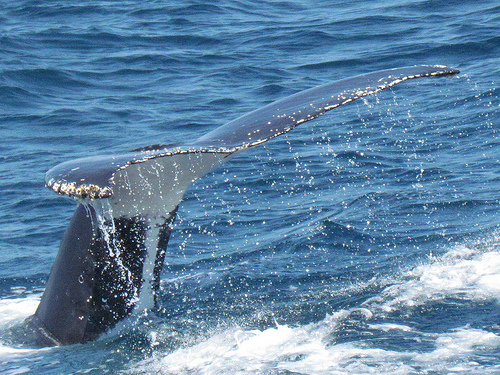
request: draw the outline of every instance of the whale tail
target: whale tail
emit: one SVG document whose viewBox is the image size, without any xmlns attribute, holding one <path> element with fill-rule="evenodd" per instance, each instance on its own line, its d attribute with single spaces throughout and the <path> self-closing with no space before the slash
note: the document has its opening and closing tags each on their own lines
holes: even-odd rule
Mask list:
<svg viewBox="0 0 500 375">
<path fill-rule="evenodd" d="M 179 203 L 192 182 L 239 153 L 285 133 L 305 122 L 312 120 L 337 107 L 413 78 L 455 75 L 457 70 L 442 66 L 417 66 L 376 72 L 338 81 L 301 92 L 242 116 L 185 145 L 154 145 L 119 155 L 85 158 L 62 163 L 46 173 L 46 185 L 58 194 L 76 198 L 78 206 L 64 235 L 45 290 L 35 315 L 29 319 L 29 326 L 36 326 L 44 344 L 61 345 L 85 342 L 95 339 L 136 310 L 150 309 L 155 307 L 160 274 L 168 241 Z"/>
<path fill-rule="evenodd" d="M 77 198 L 80 202 L 64 235 L 44 293 L 34 317 L 41 325 L 44 338 L 56 345 L 78 343 L 93 340 L 136 310 L 153 309 L 156 305 L 161 271 L 170 234 L 179 204 L 185 191 L 194 180 L 225 160 L 227 153 L 205 153 L 189 152 L 143 160 L 115 171 L 112 178 L 113 190 L 108 196 L 107 187 L 93 184 L 76 186 L 74 192 L 66 195 L 79 194 Z M 71 163 L 58 166 L 47 173 L 48 185 L 63 191 L 64 185 L 54 187 L 63 179 L 51 177 L 71 170 L 74 174 L 78 169 Z M 95 171 L 113 164 L 113 157 L 107 158 L 76 160 Z M 73 187 L 73 182 L 64 181 L 69 184 Z"/>
</svg>

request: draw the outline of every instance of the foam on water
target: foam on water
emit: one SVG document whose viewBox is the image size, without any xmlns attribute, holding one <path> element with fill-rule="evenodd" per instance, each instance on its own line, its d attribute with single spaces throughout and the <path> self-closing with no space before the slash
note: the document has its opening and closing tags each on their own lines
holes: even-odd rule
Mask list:
<svg viewBox="0 0 500 375">
<path fill-rule="evenodd" d="M 466 246 L 460 246 L 453 249 L 438 259 L 432 259 L 430 263 L 416 267 L 403 276 L 408 280 L 404 283 L 391 286 L 386 289 L 369 304 L 378 301 L 384 301 L 379 305 L 384 311 L 391 312 L 405 306 L 416 306 L 424 304 L 451 296 L 458 295 L 471 300 L 493 299 L 498 300 L 500 296 L 500 253 L 497 245 L 493 245 L 488 251 L 477 253 L 477 249 Z"/>
<path fill-rule="evenodd" d="M 26 318 L 34 313 L 37 307 L 40 300 L 40 294 L 31 294 L 26 297 L 16 298 L 0 299 L 0 329 L 5 329 L 13 325 L 17 324 L 21 322 Z"/>
<path fill-rule="evenodd" d="M 16 298 L 0 299 L 0 331 L 4 331 L 13 326 L 22 323 L 23 320 L 34 313 L 40 300 L 41 294 L 31 294 L 26 297 Z M 7 344 L 0 342 L 0 368 L 5 364 L 9 362 L 25 362 L 26 358 L 31 355 L 39 352 L 39 350 L 33 349 L 17 348 Z M 4 374 L 13 375 L 28 373 L 31 371 L 30 367 L 25 363 L 10 367 L 9 370 L 5 370 Z"/>
<path fill-rule="evenodd" d="M 500 366 L 486 364 L 478 359 L 483 351 L 495 351 L 500 348 L 500 335 L 484 327 L 474 327 L 472 322 L 458 322 L 455 327 L 439 331 L 437 325 L 425 329 L 414 321 L 415 307 L 420 307 L 421 311 L 430 310 L 441 301 L 457 298 L 476 303 L 487 301 L 496 303 L 500 298 L 498 279 L 500 274 L 500 254 L 497 237 L 493 236 L 487 243 L 455 246 L 442 256 L 403 272 L 377 295 L 352 308 L 333 311 L 321 321 L 294 327 L 276 323 L 276 327 L 260 330 L 248 329 L 238 326 L 217 332 L 199 343 L 177 349 L 171 352 L 157 352 L 150 358 L 137 363 L 127 373 L 185 374 L 189 373 L 210 374 L 247 374 L 280 373 L 321 374 L 371 373 L 384 374 L 445 373 L 465 373 L 470 372 L 493 373 L 500 370 Z M 379 344 L 397 334 L 404 339 L 395 347 Z M 347 326 L 354 327 L 358 334 L 347 340 L 341 337 Z M 404 342 L 423 343 L 423 349 L 418 350 L 412 345 L 405 346 Z M 375 339 L 382 336 L 382 341 Z"/>
</svg>

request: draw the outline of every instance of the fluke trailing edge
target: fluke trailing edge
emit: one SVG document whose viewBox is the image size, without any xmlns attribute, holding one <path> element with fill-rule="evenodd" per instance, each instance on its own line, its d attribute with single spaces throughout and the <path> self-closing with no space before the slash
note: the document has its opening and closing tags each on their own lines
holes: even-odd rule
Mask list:
<svg viewBox="0 0 500 375">
<path fill-rule="evenodd" d="M 337 81 L 301 92 L 244 115 L 187 144 L 149 146 L 123 154 L 84 158 L 62 163 L 46 173 L 46 185 L 58 194 L 76 198 L 78 206 L 65 233 L 37 312 L 25 322 L 25 331 L 30 330 L 40 345 L 61 345 L 85 342 L 94 339 L 133 312 L 154 308 L 165 251 L 178 206 L 186 190 L 193 181 L 240 152 L 260 144 L 287 132 L 302 123 L 315 119 L 329 110 L 413 78 L 447 76 L 456 75 L 458 70 L 442 66 L 417 66 L 376 72 Z"/>
</svg>

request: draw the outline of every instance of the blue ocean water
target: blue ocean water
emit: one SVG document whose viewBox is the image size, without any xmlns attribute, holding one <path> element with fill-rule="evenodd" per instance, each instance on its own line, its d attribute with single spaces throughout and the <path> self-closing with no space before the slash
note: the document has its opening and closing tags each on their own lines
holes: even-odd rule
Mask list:
<svg viewBox="0 0 500 375">
<path fill-rule="evenodd" d="M 34 312 L 75 204 L 44 189 L 44 172 L 58 163 L 79 157 L 121 152 L 152 144 L 192 140 L 244 113 L 291 94 L 330 81 L 382 69 L 420 64 L 444 64 L 461 69 L 460 75 L 451 79 L 424 79 L 405 83 L 345 107 L 239 156 L 199 181 L 188 191 L 169 244 L 161 286 L 161 312 L 127 321 L 125 326 L 92 343 L 36 350 L 11 343 L 0 333 L 0 369 L 3 374 L 115 374 L 423 374 L 500 373 L 499 301 L 500 297 L 500 88 L 500 7 L 497 1 L 214 1 L 29 1 L 3 2 L 0 12 L 0 325 L 2 333 Z"/>
</svg>

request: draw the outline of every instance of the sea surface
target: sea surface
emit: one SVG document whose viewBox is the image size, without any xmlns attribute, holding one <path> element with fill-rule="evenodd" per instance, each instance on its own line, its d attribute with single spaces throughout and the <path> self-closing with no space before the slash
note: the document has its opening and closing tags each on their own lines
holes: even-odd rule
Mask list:
<svg viewBox="0 0 500 375">
<path fill-rule="evenodd" d="M 267 1 L 178 1 L 2 0 L 0 12 L 0 374 L 500 374 L 500 5 L 497 0 Z M 301 90 L 339 79 L 382 69 L 422 64 L 444 64 L 462 70 L 458 77 L 411 81 L 342 107 L 285 135 L 244 153 L 197 181 L 185 195 L 170 242 L 161 282 L 160 311 L 132 319 L 93 343 L 38 349 L 13 343 L 7 332 L 35 311 L 64 231 L 76 205 L 44 188 L 44 173 L 58 163 L 84 156 L 113 154 L 153 144 L 189 141 L 243 114 Z"/>
</svg>

